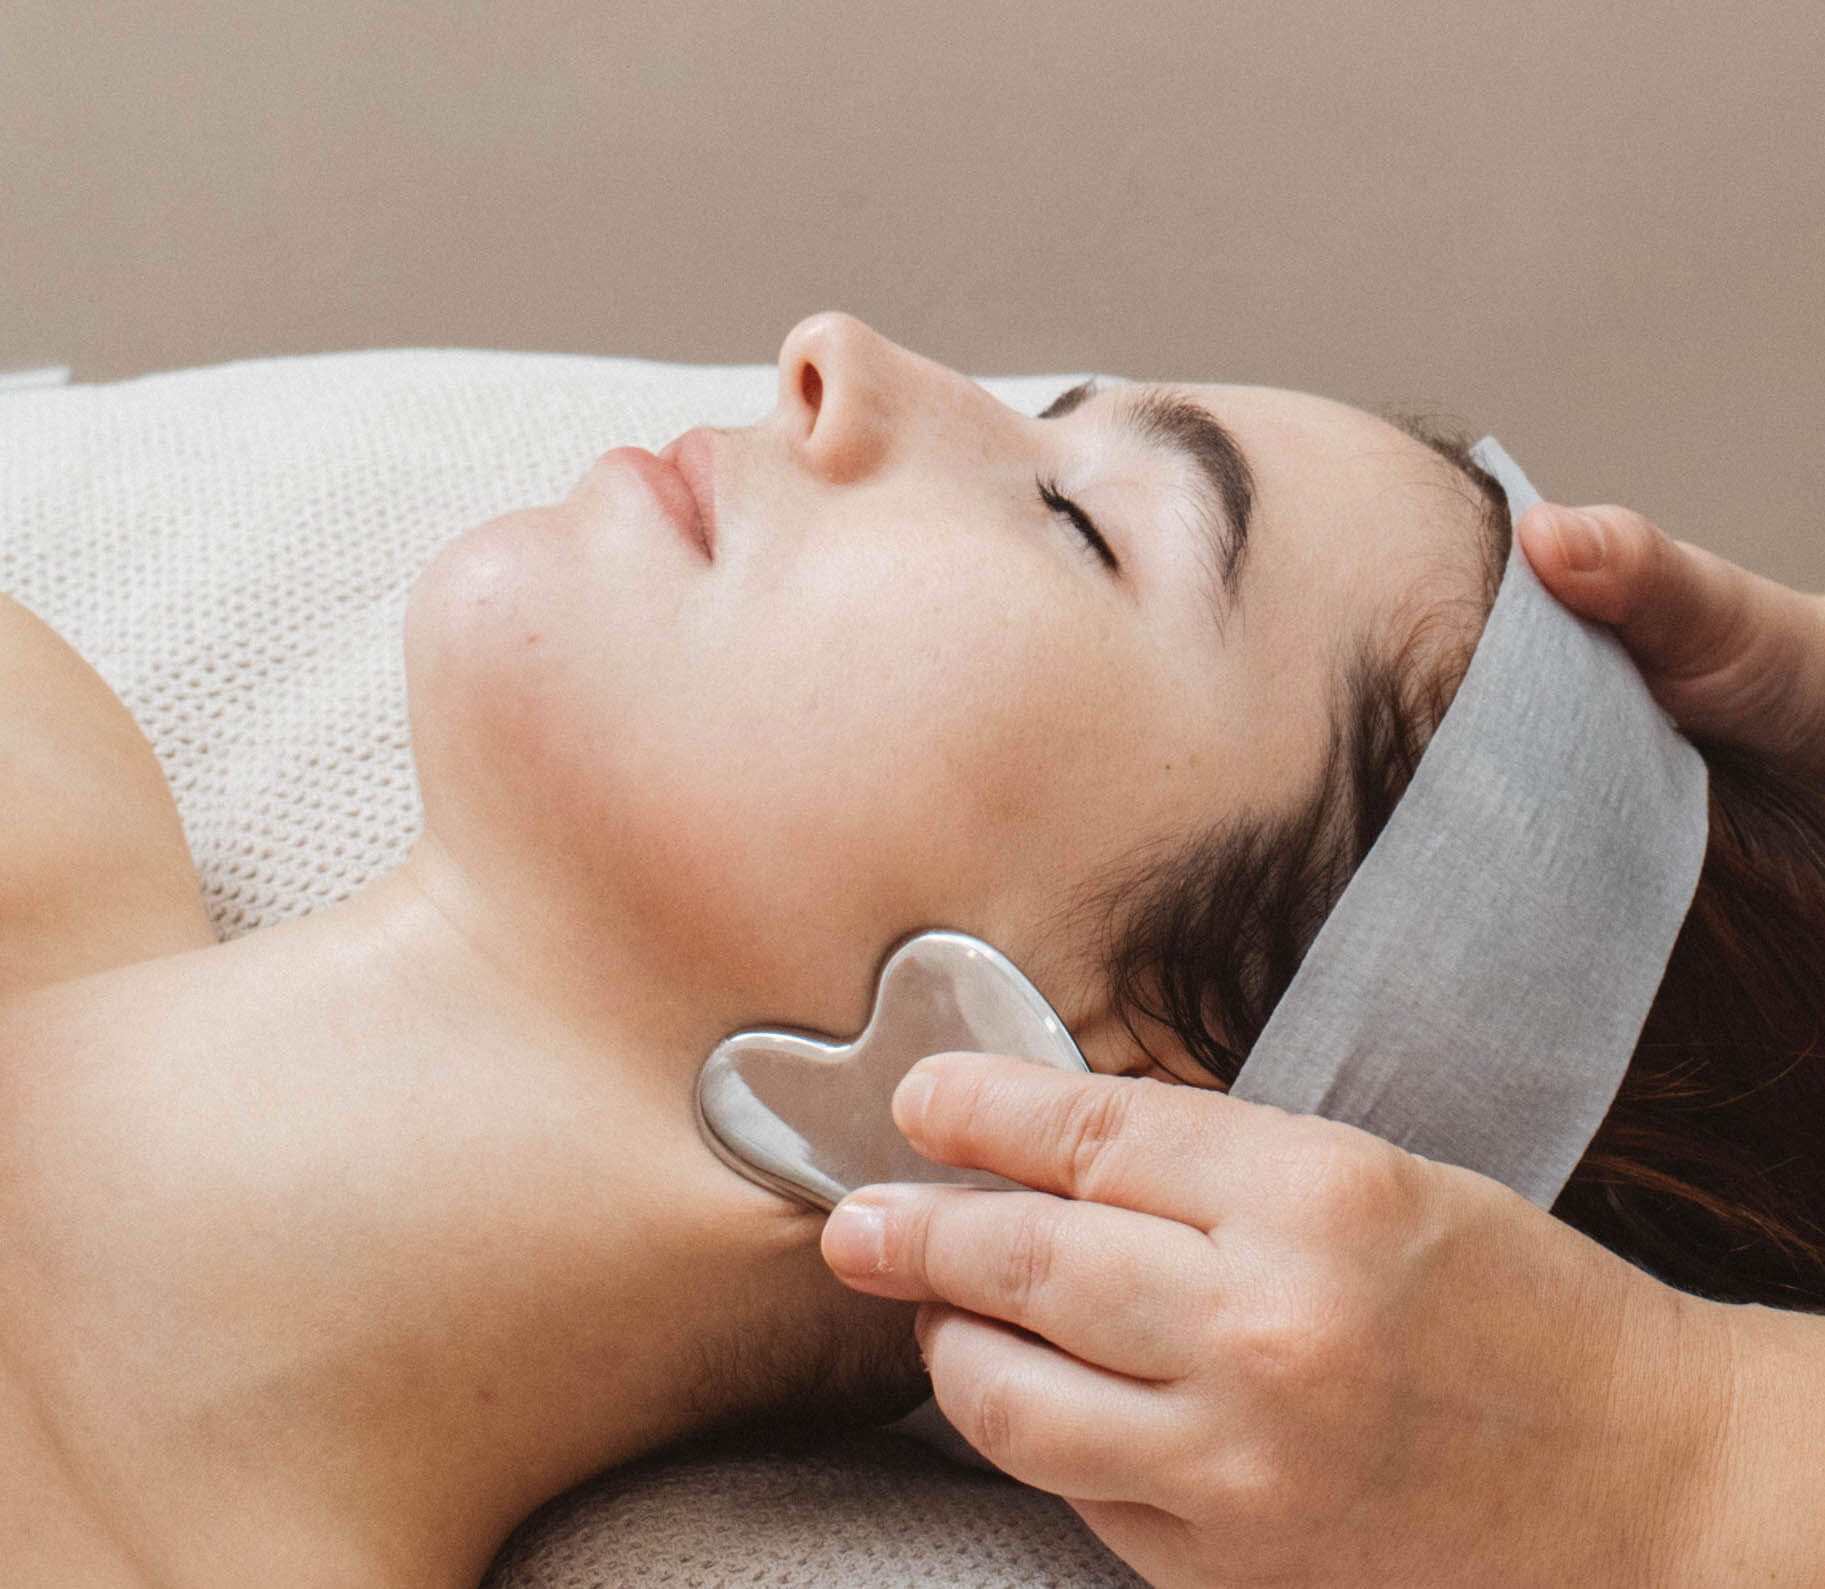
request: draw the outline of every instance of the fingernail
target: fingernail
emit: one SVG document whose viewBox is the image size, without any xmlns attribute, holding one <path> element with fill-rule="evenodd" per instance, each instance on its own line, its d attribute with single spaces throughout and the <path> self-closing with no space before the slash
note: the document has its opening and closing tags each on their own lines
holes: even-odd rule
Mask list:
<svg viewBox="0 0 1825 1589">
<path fill-rule="evenodd" d="M 1602 566 L 1605 553 L 1604 533 L 1601 524 L 1592 515 L 1571 510 L 1562 510 L 1555 517 L 1555 530 L 1561 557 L 1567 567 L 1576 572 L 1591 572 Z"/>
<path fill-rule="evenodd" d="M 927 1106 L 936 1084 L 934 1077 L 922 1070 L 915 1068 L 899 1084 L 894 1095 L 892 1107 L 895 1121 L 904 1135 L 911 1137 L 921 1134 Z"/>
<path fill-rule="evenodd" d="M 885 1212 L 880 1207 L 864 1203 L 846 1202 L 838 1206 L 829 1217 L 822 1239 L 822 1247 L 826 1260 L 833 1269 L 854 1274 L 881 1273 L 887 1268 L 885 1256 Z"/>
</svg>

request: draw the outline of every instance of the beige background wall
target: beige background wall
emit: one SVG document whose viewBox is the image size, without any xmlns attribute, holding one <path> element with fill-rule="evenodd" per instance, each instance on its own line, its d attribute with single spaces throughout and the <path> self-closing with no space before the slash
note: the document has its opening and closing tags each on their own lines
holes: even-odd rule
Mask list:
<svg viewBox="0 0 1825 1589">
<path fill-rule="evenodd" d="M 1779 577 L 1825 587 L 1825 8 L 1816 0 L 1265 3 L 783 3 L 471 0 L 455 3 L 0 0 L 0 366 L 69 362 L 82 380 L 234 358 L 374 345 L 470 344 L 729 362 L 768 359 L 794 319 L 824 305 L 851 308 L 896 338 L 977 373 L 1082 368 L 1295 385 L 1351 400 L 1426 402 L 1498 432 L 1549 492 L 1573 500 L 1622 499 Z"/>
</svg>

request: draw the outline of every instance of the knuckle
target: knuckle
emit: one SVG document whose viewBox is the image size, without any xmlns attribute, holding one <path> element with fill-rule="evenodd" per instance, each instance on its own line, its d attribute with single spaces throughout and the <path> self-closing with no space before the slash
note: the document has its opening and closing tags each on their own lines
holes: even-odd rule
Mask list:
<svg viewBox="0 0 1825 1589">
<path fill-rule="evenodd" d="M 1308 1521 L 1307 1487 L 1299 1474 L 1277 1449 L 1264 1450 L 1256 1447 L 1243 1458 L 1225 1465 L 1213 1487 L 1221 1497 L 1223 1521 L 1265 1547 Z"/>
<path fill-rule="evenodd" d="M 1355 1229 L 1399 1219 L 1410 1210 L 1413 1194 L 1410 1157 L 1376 1138 L 1320 1119 L 1301 1123 L 1304 1145 L 1300 1200 L 1303 1213 L 1323 1232 L 1342 1227 Z"/>
<path fill-rule="evenodd" d="M 1035 1202 L 1022 1207 L 1016 1217 L 1000 1260 L 998 1277 L 1001 1294 L 1012 1303 L 1016 1311 L 1026 1313 L 1028 1304 L 1045 1291 L 1052 1275 L 1055 1257 L 1056 1229 L 1043 1204 Z"/>
<path fill-rule="evenodd" d="M 1014 1464 L 1015 1390 L 1007 1375 L 1001 1372 L 990 1372 L 971 1388 L 959 1409 L 944 1408 L 946 1415 L 977 1450 L 991 1462 L 1005 1470 Z"/>
<path fill-rule="evenodd" d="M 1113 1151 L 1127 1129 L 1132 1089 L 1116 1086 L 1092 1086 L 1073 1091 L 1067 1098 L 1056 1133 L 1059 1161 L 1075 1196 L 1096 1200 L 1098 1184 L 1110 1174 Z"/>
<path fill-rule="evenodd" d="M 1258 1391 L 1264 1392 L 1288 1411 L 1333 1381 L 1334 1375 L 1349 1368 L 1352 1344 L 1358 1344 L 1343 1299 L 1308 1278 L 1304 1284 L 1286 1290 L 1253 1318 L 1231 1330 L 1229 1346 L 1246 1364 Z"/>
<path fill-rule="evenodd" d="M 968 1150 L 992 1117 L 990 1111 L 993 1102 L 979 1077 L 966 1070 L 961 1074 L 948 1070 L 939 1073 L 939 1079 L 928 1098 L 918 1133 L 926 1144 L 944 1151 Z"/>
<path fill-rule="evenodd" d="M 990 1437 L 996 1444 L 996 1464 L 1011 1474 L 1054 1481 L 1083 1460 L 1082 1441 L 1075 1435 L 1074 1422 L 1065 1410 L 1031 1395 L 1019 1396 L 1013 1381 L 1002 1381 Z"/>
</svg>

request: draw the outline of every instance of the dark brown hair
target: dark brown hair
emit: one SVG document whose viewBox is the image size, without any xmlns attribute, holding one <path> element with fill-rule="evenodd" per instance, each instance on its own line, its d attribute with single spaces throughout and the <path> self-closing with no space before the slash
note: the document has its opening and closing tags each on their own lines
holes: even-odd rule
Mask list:
<svg viewBox="0 0 1825 1589">
<path fill-rule="evenodd" d="M 1711 774 L 1709 847 L 1695 897 L 1615 1103 L 1553 1212 L 1675 1287 L 1719 1299 L 1825 1311 L 1825 852 L 1825 798 L 1775 766 L 1716 745 L 1700 744 Z M 1367 640 L 1343 667 L 1328 756 L 1315 793 L 1290 816 L 1231 823 L 1148 863 L 1106 895 L 1109 980 L 1130 1033 L 1150 1053 L 1149 1028 L 1165 1027 L 1192 1061 L 1229 1086 L 1328 913 L 1400 798 L 1467 665 L 1470 645 L 1440 644 L 1421 622 L 1397 641 Z M 1470 457 L 1462 435 L 1407 416 L 1388 416 L 1453 466 L 1466 486 L 1487 576 L 1479 630 L 1506 561 L 1512 531 L 1501 489 Z"/>
</svg>

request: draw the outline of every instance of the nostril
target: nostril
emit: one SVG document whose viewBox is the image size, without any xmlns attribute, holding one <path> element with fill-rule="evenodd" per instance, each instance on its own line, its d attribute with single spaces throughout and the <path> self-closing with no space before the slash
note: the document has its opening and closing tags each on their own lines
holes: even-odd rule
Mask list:
<svg viewBox="0 0 1825 1589">
<path fill-rule="evenodd" d="M 800 381 L 801 394 L 806 404 L 815 413 L 820 409 L 822 390 L 822 379 L 815 365 L 807 361 L 801 366 Z"/>
</svg>

